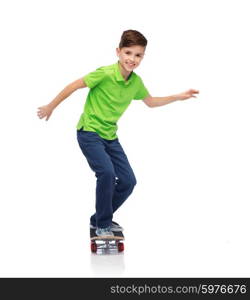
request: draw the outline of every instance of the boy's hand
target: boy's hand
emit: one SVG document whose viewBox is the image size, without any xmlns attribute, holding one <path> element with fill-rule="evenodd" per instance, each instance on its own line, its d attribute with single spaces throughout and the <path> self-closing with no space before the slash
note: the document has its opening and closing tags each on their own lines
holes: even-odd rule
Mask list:
<svg viewBox="0 0 250 300">
<path fill-rule="evenodd" d="M 197 97 L 193 94 L 199 94 L 199 91 L 194 89 L 189 89 L 188 91 L 181 93 L 177 95 L 179 101 L 180 100 L 184 100 L 188 99 L 192 97 L 196 98 Z"/>
<path fill-rule="evenodd" d="M 53 109 L 48 105 L 44 105 L 46 106 L 39 107 L 38 110 L 37 114 L 40 119 L 44 118 L 45 117 L 46 117 L 46 121 L 49 120 L 50 117 L 53 111 Z"/>
</svg>

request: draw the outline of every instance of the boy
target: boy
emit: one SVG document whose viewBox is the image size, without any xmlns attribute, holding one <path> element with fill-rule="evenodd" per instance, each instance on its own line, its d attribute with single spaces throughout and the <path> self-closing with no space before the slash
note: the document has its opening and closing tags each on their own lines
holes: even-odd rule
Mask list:
<svg viewBox="0 0 250 300">
<path fill-rule="evenodd" d="M 116 50 L 117 55 L 119 59 L 117 63 L 107 66 L 101 67 L 66 86 L 56 97 L 52 102 L 47 105 L 38 108 L 38 117 L 41 119 L 46 117 L 46 121 L 49 119 L 55 107 L 71 94 L 78 89 L 86 87 L 90 88 L 84 108 L 84 110 L 77 125 L 77 137 L 79 145 L 91 169 L 94 171 L 97 178 L 96 189 L 96 213 L 90 217 L 90 227 L 96 229 L 96 234 L 101 237 L 105 237 L 114 236 L 113 232 L 123 230 L 120 225 L 112 221 L 113 214 L 131 194 L 136 184 L 136 179 L 132 169 L 116 134 L 117 128 L 117 121 L 133 99 L 142 100 L 148 107 L 155 107 L 165 105 L 174 101 L 187 99 L 195 96 L 199 91 L 191 89 L 183 93 L 166 97 L 152 97 L 144 85 L 142 79 L 134 71 L 140 64 L 144 55 L 147 43 L 146 38 L 139 32 L 135 30 L 128 30 L 123 32 L 119 46 Z"/>
</svg>

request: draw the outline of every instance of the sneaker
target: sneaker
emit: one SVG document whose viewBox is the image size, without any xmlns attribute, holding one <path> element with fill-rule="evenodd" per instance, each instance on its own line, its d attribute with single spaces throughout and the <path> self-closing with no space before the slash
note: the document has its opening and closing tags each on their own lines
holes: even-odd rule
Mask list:
<svg viewBox="0 0 250 300">
<path fill-rule="evenodd" d="M 111 226 L 104 228 L 97 228 L 96 231 L 96 235 L 100 237 L 109 237 L 114 236 L 113 232 L 111 230 Z"/>
<path fill-rule="evenodd" d="M 116 232 L 123 231 L 123 228 L 117 223 L 112 221 L 111 230 L 111 231 Z"/>
<path fill-rule="evenodd" d="M 115 232 L 122 231 L 123 231 L 123 228 L 117 223 L 112 221 L 112 223 L 110 227 L 111 227 L 111 231 Z M 97 229 L 97 227 L 91 224 L 90 225 L 90 229 Z"/>
</svg>

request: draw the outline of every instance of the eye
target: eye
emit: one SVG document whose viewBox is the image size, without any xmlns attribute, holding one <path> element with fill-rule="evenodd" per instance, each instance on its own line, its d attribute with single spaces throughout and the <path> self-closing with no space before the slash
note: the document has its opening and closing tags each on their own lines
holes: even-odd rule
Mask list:
<svg viewBox="0 0 250 300">
<path fill-rule="evenodd" d="M 126 51 L 125 54 L 130 55 L 132 53 L 130 51 Z M 135 55 L 138 57 L 142 57 L 144 55 L 139 54 Z"/>
</svg>

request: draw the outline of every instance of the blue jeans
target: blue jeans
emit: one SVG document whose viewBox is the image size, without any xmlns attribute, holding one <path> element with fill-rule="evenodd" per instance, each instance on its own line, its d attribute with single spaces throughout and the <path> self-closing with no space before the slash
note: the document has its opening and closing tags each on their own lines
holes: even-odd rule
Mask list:
<svg viewBox="0 0 250 300">
<path fill-rule="evenodd" d="M 95 132 L 81 130 L 77 130 L 77 139 L 80 147 L 90 167 L 95 173 L 97 179 L 96 184 L 96 213 L 91 216 L 90 221 L 91 224 L 98 227 L 103 228 L 110 226 L 112 222 L 113 214 L 123 203 L 129 196 L 132 192 L 136 183 L 136 179 L 126 155 L 119 142 L 118 138 L 113 140 L 107 140 L 102 138 Z"/>
</svg>

